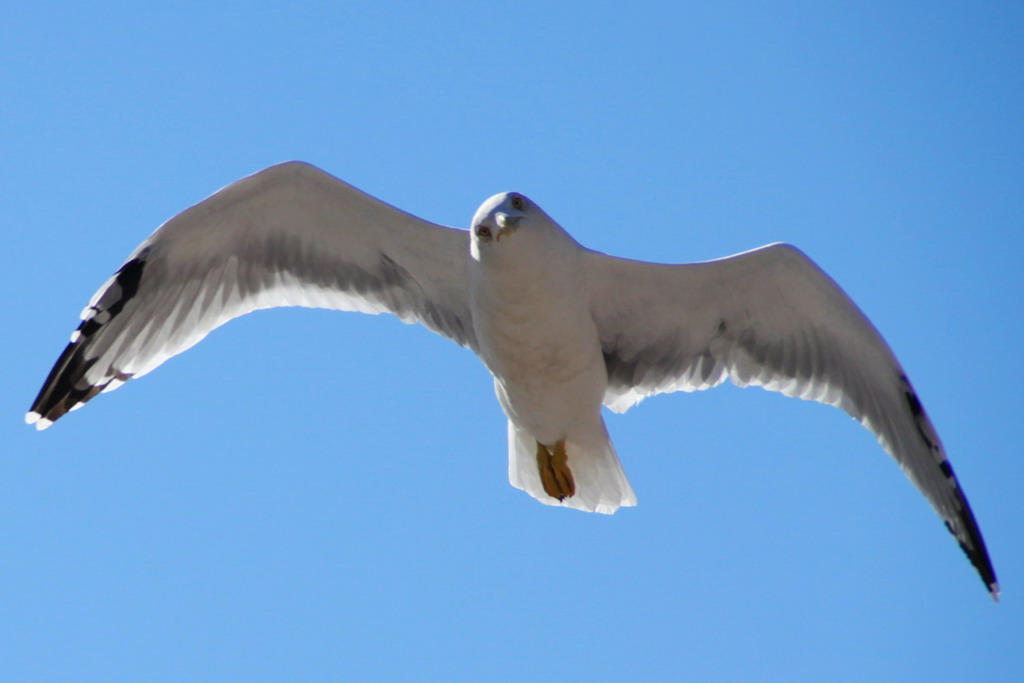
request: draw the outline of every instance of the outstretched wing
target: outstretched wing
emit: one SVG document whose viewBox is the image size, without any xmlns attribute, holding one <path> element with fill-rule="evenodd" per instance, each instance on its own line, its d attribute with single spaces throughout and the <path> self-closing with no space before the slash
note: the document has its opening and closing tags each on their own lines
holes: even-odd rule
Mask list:
<svg viewBox="0 0 1024 683">
<path fill-rule="evenodd" d="M 727 378 L 739 386 L 756 385 L 791 396 L 838 406 L 870 430 L 942 517 L 994 596 L 998 594 L 996 578 L 978 527 L 937 434 L 897 359 L 882 337 L 847 295 L 803 253 L 788 245 L 776 244 L 716 261 L 683 265 L 663 265 L 618 259 L 594 252 L 588 254 L 589 275 L 593 285 L 591 304 L 601 338 L 608 374 L 605 404 L 620 413 L 647 396 L 665 392 L 702 390 L 718 385 Z"/>
<path fill-rule="evenodd" d="M 407 322 L 418 322 L 461 345 L 475 349 L 467 292 L 468 233 L 425 222 L 379 201 L 308 164 L 291 162 L 274 166 L 232 184 L 166 222 L 134 251 L 123 266 L 102 286 L 82 312 L 80 324 L 47 379 L 25 419 L 41 429 L 103 391 L 113 390 L 129 378 L 141 376 L 199 341 L 216 327 L 249 311 L 279 306 L 304 306 L 373 313 L 390 312 Z"/>
</svg>

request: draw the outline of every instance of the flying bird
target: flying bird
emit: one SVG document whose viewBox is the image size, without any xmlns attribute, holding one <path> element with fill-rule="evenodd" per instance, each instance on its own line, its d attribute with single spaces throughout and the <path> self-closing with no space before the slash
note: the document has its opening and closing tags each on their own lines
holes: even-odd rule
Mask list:
<svg viewBox="0 0 1024 683">
<path fill-rule="evenodd" d="M 996 598 L 999 588 L 980 530 L 935 430 L 898 360 L 873 325 L 835 282 L 795 247 L 778 243 L 710 262 L 669 266 L 617 258 L 584 248 L 527 196 L 512 192 L 491 196 L 477 210 L 467 231 L 430 223 L 388 205 L 310 165 L 288 161 L 231 184 L 161 225 L 93 296 L 25 419 L 40 430 L 99 394 L 149 372 L 229 320 L 255 310 L 281 306 L 304 306 L 395 315 L 405 322 L 416 322 L 477 353 L 493 376 L 498 402 L 508 418 L 509 482 L 544 503 L 604 513 L 636 504 L 636 497 L 618 459 L 601 415 L 602 404 L 619 413 L 654 394 L 708 389 L 729 380 L 839 407 L 867 427 L 933 506 Z"/>
</svg>

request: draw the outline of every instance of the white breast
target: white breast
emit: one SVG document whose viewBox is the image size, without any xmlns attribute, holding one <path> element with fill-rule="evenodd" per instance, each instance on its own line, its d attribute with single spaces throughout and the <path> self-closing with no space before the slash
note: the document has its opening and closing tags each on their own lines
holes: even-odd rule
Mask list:
<svg viewBox="0 0 1024 683">
<path fill-rule="evenodd" d="M 471 278 L 473 290 L 470 297 L 474 327 L 482 359 L 495 377 L 496 392 L 503 408 L 511 420 L 531 433 L 540 443 L 553 444 L 580 429 L 591 428 L 600 420 L 600 408 L 607 379 L 596 327 L 589 310 L 588 301 L 575 277 L 576 253 L 562 250 L 530 252 L 510 249 L 504 258 L 481 264 Z"/>
</svg>

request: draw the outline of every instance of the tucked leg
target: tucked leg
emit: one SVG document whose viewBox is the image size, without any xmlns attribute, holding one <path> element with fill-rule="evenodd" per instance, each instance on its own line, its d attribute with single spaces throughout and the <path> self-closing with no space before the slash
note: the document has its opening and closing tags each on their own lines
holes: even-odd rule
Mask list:
<svg viewBox="0 0 1024 683">
<path fill-rule="evenodd" d="M 537 446 L 537 458 L 538 468 L 542 484 L 547 494 L 561 501 L 575 493 L 575 484 L 569 464 L 564 439 L 556 443 L 553 452 L 538 441 Z"/>
</svg>

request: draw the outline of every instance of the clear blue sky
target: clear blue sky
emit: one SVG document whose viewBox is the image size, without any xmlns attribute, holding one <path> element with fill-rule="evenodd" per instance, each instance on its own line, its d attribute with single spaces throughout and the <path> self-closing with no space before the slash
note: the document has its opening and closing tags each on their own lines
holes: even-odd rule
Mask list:
<svg viewBox="0 0 1024 683">
<path fill-rule="evenodd" d="M 1024 193 L 1024 11 L 1019 3 L 631 2 L 616 8 L 593 3 L 373 3 L 16 3 L 0 23 L 0 178 L 6 300 L 0 400 L 0 670 L 6 680 L 442 679 L 453 680 L 1007 680 L 1024 675 L 1023 463 L 1020 444 Z M 635 258 L 679 262 L 714 258 L 778 240 L 798 244 L 847 289 L 893 345 L 938 427 L 985 533 L 1005 594 L 996 606 L 939 520 L 868 433 L 837 410 L 749 388 L 661 396 L 607 422 L 641 503 L 610 518 L 544 507 L 507 484 L 505 423 L 486 372 L 471 353 L 396 319 L 294 309 L 264 312 L 233 322 L 158 370 L 36 434 L 21 419 L 91 294 L 161 221 L 243 175 L 284 159 L 305 159 L 408 212 L 464 228 L 481 200 L 505 189 L 526 192 L 588 247 Z"/>
</svg>

